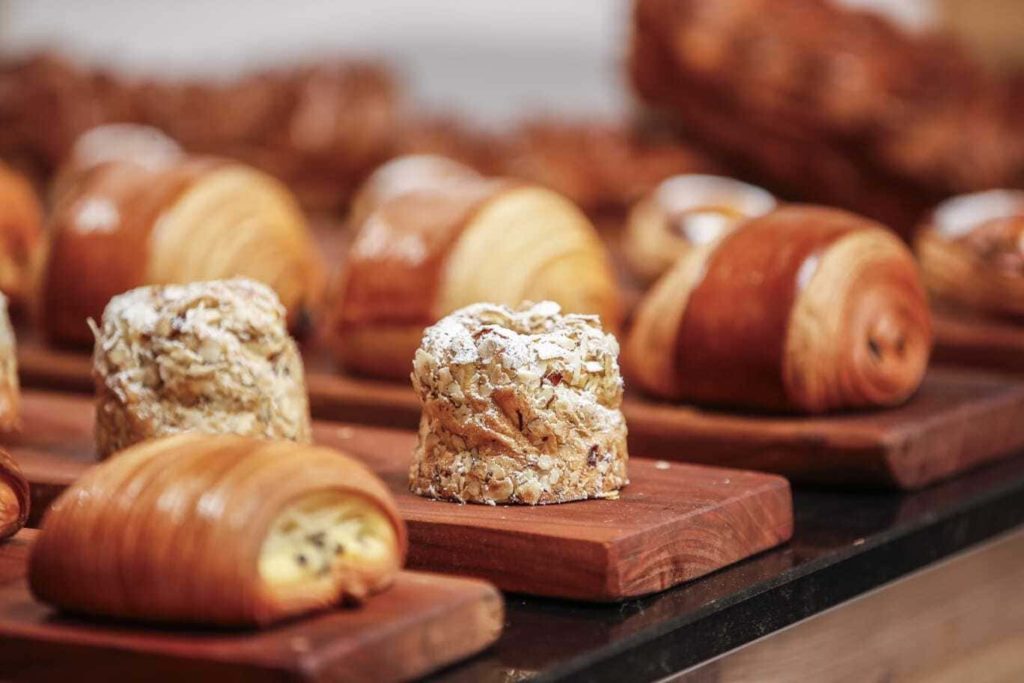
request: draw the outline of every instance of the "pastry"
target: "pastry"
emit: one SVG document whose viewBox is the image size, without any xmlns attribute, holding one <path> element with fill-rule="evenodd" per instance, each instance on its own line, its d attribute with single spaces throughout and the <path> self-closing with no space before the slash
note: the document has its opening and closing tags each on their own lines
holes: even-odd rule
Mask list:
<svg viewBox="0 0 1024 683">
<path fill-rule="evenodd" d="M 355 235 L 338 291 L 331 306 L 330 333 L 338 359 L 349 370 L 377 377 L 407 378 L 423 329 L 457 308 L 481 301 L 517 306 L 523 300 L 553 299 L 569 312 L 598 314 L 607 327 L 615 330 L 620 318 L 617 288 L 608 255 L 593 226 L 573 204 L 550 190 L 511 181 L 491 179 L 458 183 L 430 191 L 403 195 L 385 204 L 369 216 Z"/>
<path fill-rule="evenodd" d="M 30 495 L 29 486 L 17 462 L 5 451 L 0 448 L 0 541 L 16 534 L 27 522 L 30 506 Z"/>
<path fill-rule="evenodd" d="M 43 251 L 43 212 L 38 198 L 31 184 L 21 175 L 0 162 L 0 289 L 10 300 L 15 309 L 27 307 L 33 286 L 33 282 Z"/>
<path fill-rule="evenodd" d="M 0 293 L 0 433 L 15 431 L 20 425 L 20 409 L 21 403 L 17 359 L 16 340 L 8 314 L 6 298 Z"/>
<path fill-rule="evenodd" d="M 634 0 L 630 69 L 632 84 L 652 118 L 677 134 L 700 141 L 710 152 L 720 155 L 754 181 L 793 199 L 839 206 L 876 218 L 908 237 L 922 216 L 944 196 L 1002 186 L 1018 186 L 1024 177 L 1024 133 L 1009 81 L 992 76 L 958 44 L 935 32 L 907 30 L 887 17 L 848 6 L 855 3 L 814 0 Z"/>
<path fill-rule="evenodd" d="M 96 442 L 101 458 L 143 440 L 188 431 L 229 434 L 310 442 L 310 418 L 301 357 L 294 341 L 286 332 L 283 308 L 270 288 L 250 280 L 233 280 L 138 288 L 113 298 L 104 311 L 101 327 L 97 328 L 93 365 L 97 393 Z"/>
<path fill-rule="evenodd" d="M 267 283 L 275 290 L 288 311 L 291 329 L 300 329 L 308 320 L 322 287 L 322 264 L 304 217 L 288 190 L 269 176 L 237 163 L 211 159 L 191 158 L 152 172 L 133 162 L 108 162 L 94 169 L 63 194 L 50 223 L 50 248 L 42 279 L 40 322 L 49 340 L 70 344 L 86 344 L 92 339 L 86 320 L 99 317 L 111 297 L 141 285 L 191 282 L 245 276 Z"/>
<path fill-rule="evenodd" d="M 680 175 L 665 180 L 634 206 L 629 215 L 623 245 L 626 258 L 632 272 L 643 281 L 650 282 L 658 277 L 694 246 L 710 243 L 734 228 L 745 219 L 765 214 L 776 207 L 774 196 L 762 189 L 730 178 L 704 175 Z"/>
<path fill-rule="evenodd" d="M 940 204 L 918 232 L 916 247 L 925 284 L 933 296 L 943 301 L 988 314 L 1024 317 L 1024 191 L 993 190 L 952 198 Z"/>
<path fill-rule="evenodd" d="M 225 435 L 186 434 L 149 441 L 130 448 L 90 470 L 57 499 L 46 516 L 29 561 L 29 584 L 36 598 L 71 612 L 148 621 L 232 626 L 263 625 L 348 601 L 361 601 L 390 585 L 404 562 L 407 534 L 386 486 L 361 463 L 333 449 Z"/>
<path fill-rule="evenodd" d="M 620 409 L 623 387 L 617 361 L 619 349 L 614 336 L 604 333 L 596 315 L 561 314 L 558 304 L 548 301 L 512 308 L 480 303 L 458 310 L 427 329 L 413 363 L 413 385 L 422 403 L 419 437 L 410 474 L 410 489 L 419 495 L 462 502 L 490 504 L 548 504 L 592 498 L 614 498 L 627 482 L 626 424 Z"/>
<path fill-rule="evenodd" d="M 716 243 L 694 249 L 677 262 L 642 300 L 624 350 L 626 376 L 643 390 L 659 398 L 720 406 L 814 413 L 850 408 L 896 405 L 906 400 L 920 385 L 931 347 L 931 324 L 926 298 L 911 254 L 901 241 L 879 224 L 840 210 L 806 206 L 790 206 L 748 221 Z"/>
<path fill-rule="evenodd" d="M 81 176 L 108 162 L 131 162 L 151 171 L 160 171 L 183 160 L 185 152 L 175 141 L 156 128 L 137 124 L 118 123 L 104 125 L 88 130 L 78 138 L 63 162 L 52 184 L 51 195 L 54 203 L 58 203 L 62 194 L 81 180 Z"/>
<path fill-rule="evenodd" d="M 415 191 L 431 190 L 466 180 L 478 180 L 482 177 L 472 168 L 452 159 L 432 154 L 415 154 L 395 158 L 378 167 L 360 187 L 353 199 L 349 214 L 349 224 L 357 229 L 378 206 L 398 196 Z"/>
</svg>

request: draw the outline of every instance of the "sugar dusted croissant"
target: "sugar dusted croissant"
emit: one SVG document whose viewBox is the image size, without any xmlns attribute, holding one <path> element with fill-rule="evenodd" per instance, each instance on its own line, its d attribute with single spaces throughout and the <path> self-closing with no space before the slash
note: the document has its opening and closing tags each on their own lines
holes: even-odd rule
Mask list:
<svg viewBox="0 0 1024 683">
<path fill-rule="evenodd" d="M 29 515 L 30 499 L 29 486 L 19 466 L 7 452 L 0 449 L 0 540 L 6 539 L 19 531 L 25 524 Z"/>
<path fill-rule="evenodd" d="M 628 264 L 635 275 L 645 281 L 652 281 L 668 269 L 685 253 L 695 246 L 712 242 L 734 228 L 744 219 L 765 214 L 776 207 L 774 196 L 761 188 L 726 177 L 692 174 L 675 176 L 664 181 L 637 203 L 630 212 L 623 245 Z"/>
<path fill-rule="evenodd" d="M 927 364 L 931 342 L 931 323 L 926 300 L 913 259 L 903 243 L 880 225 L 844 211 L 794 205 L 751 220 L 717 242 L 686 254 L 650 291 L 640 305 L 624 351 L 627 377 L 653 396 L 703 404 L 815 413 L 845 408 L 895 405 L 905 400 L 918 388 Z"/>
<path fill-rule="evenodd" d="M 916 248 L 925 285 L 936 298 L 982 312 L 999 315 L 1024 316 L 1024 191 L 1010 190 L 994 190 L 949 199 L 938 206 L 918 232 Z"/>
<path fill-rule="evenodd" d="M 412 154 L 395 158 L 379 166 L 360 187 L 353 199 L 349 217 L 350 225 L 359 227 L 371 212 L 384 203 L 401 195 L 411 192 L 442 188 L 448 184 L 468 180 L 478 180 L 482 177 L 472 168 L 453 159 L 433 154 Z"/>
<path fill-rule="evenodd" d="M 262 625 L 348 600 L 360 601 L 390 585 L 402 565 L 406 549 L 406 529 L 384 484 L 362 464 L 330 448 L 236 437 L 187 434 L 142 443 L 93 468 L 65 492 L 49 510 L 30 559 L 29 579 L 32 592 L 41 600 L 73 612 L 160 622 L 181 622 L 226 625 Z"/>
<path fill-rule="evenodd" d="M 355 237 L 332 314 L 331 330 L 338 359 L 349 369 L 370 375 L 406 379 L 424 329 L 448 313 L 469 304 L 483 302 L 517 306 L 524 300 L 553 300 L 567 312 L 599 314 L 605 326 L 614 330 L 619 320 L 618 293 L 608 254 L 590 222 L 573 204 L 550 190 L 510 181 L 489 179 L 455 184 L 431 191 L 406 194 L 386 203 L 368 217 Z"/>
<path fill-rule="evenodd" d="M 51 220 L 51 243 L 42 283 L 40 318 L 42 326 L 50 340 L 81 344 L 92 342 L 86 319 L 98 319 L 110 298 L 135 287 L 150 284 L 183 283 L 246 276 L 272 286 L 285 306 L 293 329 L 303 319 L 319 295 L 322 273 L 315 246 L 302 213 L 286 188 L 269 176 L 241 164 L 213 159 L 190 158 L 157 171 L 129 162 L 108 162 L 85 174 L 62 195 Z"/>
<path fill-rule="evenodd" d="M 28 180 L 0 162 L 0 289 L 10 300 L 14 308 L 20 308 L 26 305 L 33 287 L 33 278 L 42 255 L 43 239 L 43 213 L 38 197 Z"/>
</svg>

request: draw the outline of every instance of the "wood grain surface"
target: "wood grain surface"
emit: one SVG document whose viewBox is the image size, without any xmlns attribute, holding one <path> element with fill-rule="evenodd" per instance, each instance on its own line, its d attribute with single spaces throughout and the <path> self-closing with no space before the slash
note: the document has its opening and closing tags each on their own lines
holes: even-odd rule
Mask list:
<svg viewBox="0 0 1024 683">
<path fill-rule="evenodd" d="M 911 490 L 945 479 L 1024 448 L 1024 380 L 962 369 L 934 368 L 928 372 L 920 390 L 907 404 L 896 408 L 812 417 L 758 415 L 699 409 L 653 400 L 629 390 L 623 408 L 628 423 L 630 452 L 635 456 L 701 463 L 780 473 L 797 483 L 883 487 Z M 307 384 L 314 418 L 411 429 L 417 426 L 421 406 L 410 385 L 353 377 L 338 373 L 323 352 L 314 349 L 306 352 Z M 79 353 L 50 351 L 30 341 L 19 348 L 20 369 L 25 385 L 68 390 L 92 391 L 88 360 Z M 1019 347 L 1024 372 L 1024 342 L 1006 349 L 1008 359 Z M 938 359 L 949 360 L 938 350 Z"/>
<path fill-rule="evenodd" d="M 503 604 L 500 594 L 486 582 L 404 571 L 393 587 L 360 607 L 334 610 L 264 630 L 207 630 L 152 627 L 125 622 L 92 620 L 61 614 L 31 598 L 25 579 L 28 552 L 36 531 L 25 530 L 0 548 L 0 669 L 4 680 L 32 681 L 70 679 L 82 681 L 136 680 L 158 681 L 313 680 L 405 680 L 423 675 L 478 652 L 495 641 L 503 628 Z"/>
<path fill-rule="evenodd" d="M 935 310 L 933 317 L 935 344 L 932 360 L 942 364 L 988 369 L 1024 375 L 1024 321 L 1019 320 L 975 317 L 948 310 Z"/>
<path fill-rule="evenodd" d="M 408 493 L 407 476 L 416 435 L 409 432 L 322 422 L 314 426 L 315 441 L 344 450 L 368 463 L 389 484 L 410 530 L 409 567 L 488 578 L 504 590 L 581 600 L 612 601 L 659 591 L 703 575 L 788 540 L 792 533 L 792 504 L 788 483 L 780 477 L 758 473 L 639 459 L 630 461 L 631 482 L 619 500 L 597 500 L 541 507 L 495 507 L 437 502 Z M 34 523 L 56 495 L 96 461 L 91 435 L 92 403 L 86 398 L 29 391 L 25 395 L 24 429 L 6 443 L 33 486 Z"/>
</svg>

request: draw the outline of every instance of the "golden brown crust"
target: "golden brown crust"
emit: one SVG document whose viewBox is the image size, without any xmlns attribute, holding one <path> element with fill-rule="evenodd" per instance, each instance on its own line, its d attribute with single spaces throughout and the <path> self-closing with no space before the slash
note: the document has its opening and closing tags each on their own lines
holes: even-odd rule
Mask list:
<svg viewBox="0 0 1024 683">
<path fill-rule="evenodd" d="M 394 378 L 407 378 L 421 330 L 457 308 L 480 301 L 518 305 L 522 300 L 552 298 L 570 312 L 597 313 L 612 330 L 619 324 L 618 295 L 608 256 L 591 224 L 572 204 L 548 190 L 503 180 L 481 180 L 403 195 L 385 204 L 369 216 L 354 239 L 333 310 L 330 331 L 339 361 L 352 371 Z"/>
<path fill-rule="evenodd" d="M 30 493 L 29 486 L 17 462 L 5 451 L 0 448 L 0 540 L 6 539 L 19 531 L 27 523 L 30 507 Z"/>
<path fill-rule="evenodd" d="M 9 298 L 14 309 L 21 309 L 28 306 L 43 248 L 43 211 L 37 195 L 28 180 L 0 162 L 0 263 L 0 290 Z"/>
<path fill-rule="evenodd" d="M 29 579 L 32 592 L 40 599 L 74 612 L 152 621 L 234 625 L 267 624 L 297 614 L 338 604 L 339 600 L 382 589 L 391 582 L 403 562 L 406 549 L 406 529 L 384 484 L 363 465 L 337 451 L 313 446 L 234 437 L 190 434 L 149 441 L 127 450 L 92 469 L 61 496 L 49 511 L 30 559 Z M 361 575 L 361 568 L 302 581 L 284 591 L 269 582 L 260 567 L 261 552 L 276 517 L 295 501 L 322 492 L 335 492 L 369 503 L 390 522 L 392 541 L 387 563 L 375 566 L 374 576 Z"/>
<path fill-rule="evenodd" d="M 288 309 L 290 325 L 298 325 L 319 298 L 323 271 L 304 219 L 287 191 L 271 178 L 239 164 L 214 159 L 190 158 L 157 171 L 128 162 L 106 162 L 82 174 L 60 199 L 51 219 L 50 247 L 43 276 L 40 317 L 42 327 L 52 341 L 82 345 L 92 341 L 86 319 L 98 319 L 108 301 L 117 294 L 145 284 L 179 283 L 247 275 L 272 286 Z"/>
<path fill-rule="evenodd" d="M 1024 191 L 994 190 L 986 192 L 952 198 L 940 204 L 919 230 L 916 246 L 923 279 L 930 293 L 942 301 L 983 313 L 1007 316 L 1024 316 Z"/>
<path fill-rule="evenodd" d="M 816 413 L 845 408 L 901 403 L 918 387 L 925 369 L 931 341 L 930 316 L 912 258 L 899 240 L 873 222 L 837 210 L 793 206 L 749 221 L 714 245 L 687 255 L 659 282 L 641 305 L 627 346 L 627 369 L 645 391 L 668 398 L 718 405 Z"/>
</svg>

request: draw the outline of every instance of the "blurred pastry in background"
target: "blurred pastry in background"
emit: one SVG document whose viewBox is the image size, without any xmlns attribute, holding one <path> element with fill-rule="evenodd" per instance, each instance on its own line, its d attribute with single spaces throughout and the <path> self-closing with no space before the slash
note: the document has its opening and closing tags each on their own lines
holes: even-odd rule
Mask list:
<svg viewBox="0 0 1024 683">
<path fill-rule="evenodd" d="M 634 0 L 630 66 L 633 87 L 658 124 L 699 141 L 741 174 L 786 197 L 848 208 L 877 219 L 908 236 L 926 211 L 950 194 L 1024 184 L 1024 129 L 1008 82 L 992 76 L 959 45 L 937 33 L 909 31 L 879 14 L 819 0 Z"/>
<path fill-rule="evenodd" d="M 474 169 L 453 159 L 433 154 L 416 154 L 398 157 L 379 166 L 360 187 L 354 196 L 349 213 L 349 225 L 356 229 L 365 222 L 367 216 L 382 204 L 404 194 L 419 191 L 432 191 L 452 183 L 481 180 L 482 176 Z"/>
<path fill-rule="evenodd" d="M 285 327 L 284 309 L 270 288 L 248 279 L 231 280 L 139 288 L 113 298 L 106 308 L 96 334 L 93 368 L 97 394 L 95 434 L 98 454 L 103 457 L 146 439 L 186 432 L 223 433 L 307 442 L 311 439 L 310 418 L 301 355 Z"/>
<path fill-rule="evenodd" d="M 413 364 L 412 383 L 423 405 L 418 441 L 410 474 L 410 489 L 420 495 L 464 503 L 537 505 L 595 498 L 614 498 L 627 482 L 626 424 L 620 409 L 623 387 L 617 360 L 619 349 L 616 339 L 603 331 L 597 316 L 561 314 L 558 304 L 550 302 L 526 303 L 516 308 L 479 303 L 459 310 L 427 329 Z"/>
<path fill-rule="evenodd" d="M 21 404 L 17 357 L 16 340 L 8 312 L 8 305 L 6 297 L 0 294 L 0 434 L 16 430 L 20 425 Z"/>
<path fill-rule="evenodd" d="M 189 157 L 159 170 L 149 170 L 134 162 L 108 162 L 83 175 L 64 191 L 50 219 L 50 245 L 42 277 L 39 316 L 41 327 L 50 341 L 82 345 L 93 341 L 86 319 L 98 319 L 113 296 L 142 285 L 184 283 L 244 276 L 269 284 L 287 309 L 290 328 L 301 331 L 319 302 L 323 281 L 323 265 L 304 216 L 293 195 L 277 180 L 251 167 L 225 160 Z"/>
<path fill-rule="evenodd" d="M 978 312 L 1006 316 L 1024 316 L 1024 190 L 991 190 L 952 198 L 940 203 L 918 232 L 916 247 L 924 281 L 930 293 L 940 301 Z"/>
<path fill-rule="evenodd" d="M 18 532 L 26 524 L 30 509 L 30 489 L 19 465 L 6 451 L 0 448 L 0 541 L 9 538 Z"/>
<path fill-rule="evenodd" d="M 43 210 L 35 190 L 29 181 L 22 175 L 0 162 L 0 291 L 8 297 L 16 312 L 28 307 L 43 254 L 44 245 Z"/>
<path fill-rule="evenodd" d="M 668 138 L 642 134 L 621 123 L 550 118 L 527 121 L 510 134 L 507 146 L 503 149 L 502 172 L 506 175 L 527 180 L 550 188 L 567 197 L 592 216 L 607 213 L 619 215 L 663 179 L 673 175 L 714 170 L 712 162 L 693 147 Z"/>
<path fill-rule="evenodd" d="M 684 254 L 694 247 L 715 241 L 746 219 L 762 215 L 776 208 L 776 199 L 768 192 L 758 187 L 726 177 L 693 174 L 674 176 L 660 183 L 633 207 L 629 215 L 623 240 L 623 248 L 629 267 L 635 276 L 645 282 L 653 281 L 668 269 Z"/>
<path fill-rule="evenodd" d="M 191 434 L 146 441 L 94 467 L 64 492 L 48 511 L 29 561 L 29 586 L 37 599 L 75 613 L 165 623 L 207 624 L 221 626 L 262 626 L 310 612 L 362 601 L 390 586 L 404 563 L 407 546 L 405 526 L 385 485 L 366 466 L 336 450 L 308 445 L 221 435 Z"/>
<path fill-rule="evenodd" d="M 371 213 L 355 234 L 334 299 L 329 305 L 329 334 L 338 360 L 347 370 L 372 376 L 407 379 L 424 329 L 458 308 L 477 302 L 517 305 L 524 300 L 554 300 L 568 312 L 598 314 L 608 329 L 617 329 L 621 316 L 618 290 L 609 255 L 591 222 L 572 202 L 550 190 L 521 182 L 501 179 L 482 179 L 399 196 Z"/>
<path fill-rule="evenodd" d="M 689 251 L 658 281 L 640 304 L 623 352 L 627 378 L 647 393 L 660 398 L 722 407 L 817 414 L 845 409 L 893 406 L 908 400 L 922 382 L 931 348 L 931 321 L 926 297 L 912 254 L 894 234 L 878 223 L 836 209 L 793 205 L 747 221 L 718 242 Z"/>
</svg>

